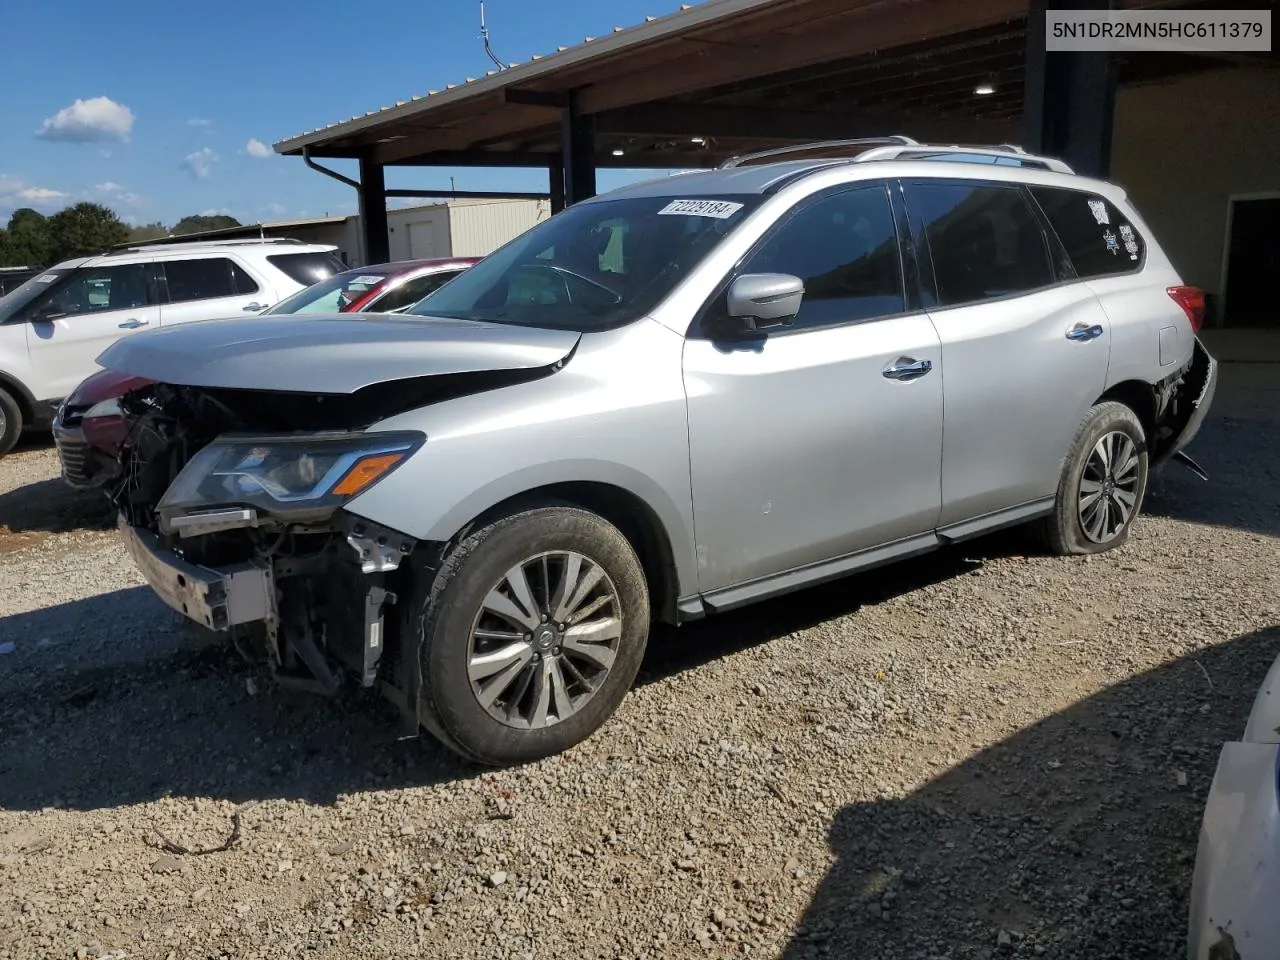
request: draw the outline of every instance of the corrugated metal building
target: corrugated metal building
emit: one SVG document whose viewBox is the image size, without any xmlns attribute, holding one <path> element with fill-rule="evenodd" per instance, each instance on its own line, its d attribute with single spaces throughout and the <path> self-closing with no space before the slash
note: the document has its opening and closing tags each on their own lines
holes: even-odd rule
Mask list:
<svg viewBox="0 0 1280 960">
<path fill-rule="evenodd" d="M 452 200 L 436 204 L 388 210 L 388 226 L 391 258 L 395 260 L 458 256 L 484 256 L 550 215 L 550 203 L 546 200 Z"/>
<path fill-rule="evenodd" d="M 550 200 L 502 199 L 461 199 L 389 210 L 387 214 L 391 260 L 463 256 L 484 256 L 550 215 Z M 361 266 L 366 262 L 361 256 L 359 216 L 354 215 L 266 222 L 121 245 L 142 246 L 154 243 L 171 243 L 176 239 L 193 241 L 260 237 L 289 238 L 311 243 L 331 244 L 337 247 L 340 256 L 351 266 Z"/>
</svg>

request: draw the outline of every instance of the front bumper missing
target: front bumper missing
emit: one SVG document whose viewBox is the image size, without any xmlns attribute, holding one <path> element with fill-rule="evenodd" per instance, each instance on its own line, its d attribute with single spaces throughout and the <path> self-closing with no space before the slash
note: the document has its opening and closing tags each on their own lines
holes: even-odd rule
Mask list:
<svg viewBox="0 0 1280 960">
<path fill-rule="evenodd" d="M 161 545 L 159 539 L 149 531 L 131 527 L 121 514 L 117 522 L 118 529 L 132 558 L 149 585 L 166 604 L 190 619 L 216 631 L 222 631 L 236 625 L 276 619 L 275 589 L 269 565 L 251 562 L 215 569 L 188 562 Z"/>
</svg>

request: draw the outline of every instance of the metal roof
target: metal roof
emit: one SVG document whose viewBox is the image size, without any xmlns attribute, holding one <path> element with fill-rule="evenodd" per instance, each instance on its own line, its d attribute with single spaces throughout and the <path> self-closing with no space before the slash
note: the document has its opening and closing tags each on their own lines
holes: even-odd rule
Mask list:
<svg viewBox="0 0 1280 960">
<path fill-rule="evenodd" d="M 708 0 L 538 57 L 277 142 L 277 153 L 322 157 L 363 157 L 384 165 L 545 166 L 562 148 L 562 116 L 572 94 L 576 111 L 594 117 L 597 166 L 636 168 L 711 167 L 730 155 L 798 141 L 904 133 L 929 142 L 1003 142 L 1020 138 L 1028 0 Z M 1122 84 L 1224 66 L 1226 57 L 1150 52 L 1119 59 Z M 1182 5 L 1192 0 L 1122 0 L 1120 6 Z M 977 88 L 991 85 L 994 93 L 978 96 Z"/>
</svg>

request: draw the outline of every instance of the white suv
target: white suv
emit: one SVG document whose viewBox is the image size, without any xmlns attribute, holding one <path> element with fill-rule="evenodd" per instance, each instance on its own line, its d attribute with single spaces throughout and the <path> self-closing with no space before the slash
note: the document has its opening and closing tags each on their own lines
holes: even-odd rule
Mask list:
<svg viewBox="0 0 1280 960">
<path fill-rule="evenodd" d="M 13 447 L 24 428 L 48 428 L 62 399 L 99 367 L 95 359 L 114 341 L 136 330 L 257 313 L 301 289 L 347 268 L 333 246 L 266 239 L 148 245 L 67 261 L 39 273 L 0 299 L 0 456 Z"/>
</svg>

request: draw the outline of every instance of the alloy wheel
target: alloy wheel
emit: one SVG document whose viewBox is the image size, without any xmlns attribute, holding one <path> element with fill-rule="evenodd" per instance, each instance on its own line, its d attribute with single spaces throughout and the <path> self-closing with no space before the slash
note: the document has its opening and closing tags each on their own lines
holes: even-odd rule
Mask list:
<svg viewBox="0 0 1280 960">
<path fill-rule="evenodd" d="M 1138 504 L 1140 472 L 1137 446 L 1129 435 L 1121 431 L 1111 431 L 1100 438 L 1094 446 L 1084 467 L 1079 488 L 1078 511 L 1081 527 L 1086 537 L 1094 543 L 1106 543 L 1117 537 L 1133 516 Z"/>
<path fill-rule="evenodd" d="M 496 720 L 518 729 L 537 729 L 561 722 L 579 711 L 597 693 L 612 668 L 623 632 L 622 609 L 617 589 L 602 567 L 581 553 L 554 551 L 536 555 L 510 568 L 486 595 L 472 626 L 469 648 L 468 673 L 475 699 Z"/>
</svg>

